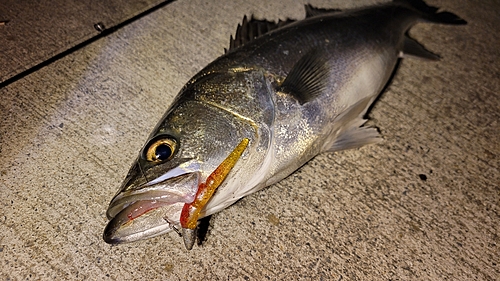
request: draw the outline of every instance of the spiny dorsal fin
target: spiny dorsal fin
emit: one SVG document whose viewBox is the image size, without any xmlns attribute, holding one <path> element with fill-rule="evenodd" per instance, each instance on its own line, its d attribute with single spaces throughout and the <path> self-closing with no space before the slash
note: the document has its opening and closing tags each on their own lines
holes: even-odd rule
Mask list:
<svg viewBox="0 0 500 281">
<path fill-rule="evenodd" d="M 290 19 L 284 20 L 280 20 L 277 22 L 256 19 L 252 16 L 250 20 L 247 19 L 247 16 L 244 16 L 242 24 L 238 24 L 235 36 L 230 36 L 230 44 L 229 49 L 225 49 L 225 53 L 237 48 L 252 41 L 257 38 L 271 31 L 295 21 Z"/>
<path fill-rule="evenodd" d="M 298 100 L 301 105 L 314 99 L 326 90 L 328 80 L 329 68 L 327 64 L 328 60 L 315 48 L 304 55 L 294 66 L 287 76 L 278 90 L 293 96 Z"/>
<path fill-rule="evenodd" d="M 306 4 L 305 7 L 306 14 L 306 18 L 312 17 L 318 15 L 324 14 L 326 13 L 339 12 L 342 10 L 338 9 L 332 9 L 318 8 L 314 7 L 310 4 Z"/>
<path fill-rule="evenodd" d="M 230 45 L 228 49 L 224 49 L 225 54 L 226 53 L 243 45 L 248 43 L 261 36 L 271 31 L 296 21 L 291 19 L 281 20 L 277 22 L 272 21 L 262 20 L 255 19 L 253 15 L 249 21 L 247 17 L 248 16 L 244 16 L 242 23 L 238 25 L 235 36 L 230 36 Z M 309 4 L 305 5 L 306 18 L 322 14 L 342 11 L 337 9 L 330 9 L 316 8 Z"/>
</svg>

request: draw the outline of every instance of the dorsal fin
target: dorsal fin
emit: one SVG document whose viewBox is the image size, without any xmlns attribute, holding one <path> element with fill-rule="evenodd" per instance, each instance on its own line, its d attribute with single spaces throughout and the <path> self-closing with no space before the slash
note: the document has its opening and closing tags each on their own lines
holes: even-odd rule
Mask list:
<svg viewBox="0 0 500 281">
<path fill-rule="evenodd" d="M 230 36 L 230 41 L 229 48 L 224 50 L 225 54 L 226 53 L 252 41 L 261 36 L 271 31 L 296 21 L 291 19 L 281 20 L 277 22 L 265 20 L 261 20 L 255 19 L 253 15 L 249 21 L 246 15 L 245 15 L 241 24 L 238 24 L 235 36 Z M 332 9 L 316 8 L 309 4 L 305 5 L 306 18 L 322 14 L 336 12 L 342 11 L 338 9 Z"/>
<path fill-rule="evenodd" d="M 256 19 L 252 16 L 250 20 L 247 19 L 247 16 L 244 16 L 242 24 L 238 24 L 238 26 L 233 40 L 233 36 L 230 37 L 230 42 L 229 49 L 225 49 L 225 53 L 237 48 L 252 41 L 257 38 L 271 31 L 295 21 L 290 19 L 284 20 L 280 20 L 277 22 Z"/>
<path fill-rule="evenodd" d="M 305 7 L 306 14 L 306 18 L 307 18 L 323 14 L 335 12 L 339 12 L 342 10 L 338 9 L 332 9 L 318 8 L 314 7 L 310 4 L 306 4 Z"/>
</svg>

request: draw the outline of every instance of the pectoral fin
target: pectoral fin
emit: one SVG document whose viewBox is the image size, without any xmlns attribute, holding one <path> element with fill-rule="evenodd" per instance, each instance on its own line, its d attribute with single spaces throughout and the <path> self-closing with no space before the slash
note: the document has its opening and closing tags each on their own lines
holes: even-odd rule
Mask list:
<svg viewBox="0 0 500 281">
<path fill-rule="evenodd" d="M 328 60 L 318 50 L 314 49 L 304 55 L 294 66 L 287 76 L 278 90 L 291 95 L 296 98 L 301 105 L 310 101 L 320 95 L 326 90 L 329 73 L 329 68 L 327 64 Z"/>
</svg>

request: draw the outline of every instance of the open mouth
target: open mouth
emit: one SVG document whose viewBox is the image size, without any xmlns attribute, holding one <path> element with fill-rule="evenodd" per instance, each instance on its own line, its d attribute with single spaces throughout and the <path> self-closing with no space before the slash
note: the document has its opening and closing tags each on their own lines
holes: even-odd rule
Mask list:
<svg viewBox="0 0 500 281">
<path fill-rule="evenodd" d="M 103 237 L 106 242 L 112 244 L 126 243 L 153 237 L 171 231 L 174 225 L 178 224 L 182 208 L 185 203 L 189 203 L 193 201 L 199 184 L 199 172 L 191 172 L 160 181 L 156 180 L 136 189 L 118 193 L 111 202 L 107 212 L 107 215 L 110 219 L 104 231 Z"/>
</svg>

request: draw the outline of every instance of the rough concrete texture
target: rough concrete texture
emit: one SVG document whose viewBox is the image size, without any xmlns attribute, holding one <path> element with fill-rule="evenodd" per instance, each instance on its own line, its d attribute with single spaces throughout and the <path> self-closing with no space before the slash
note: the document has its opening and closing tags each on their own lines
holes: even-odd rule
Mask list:
<svg viewBox="0 0 500 281">
<path fill-rule="evenodd" d="M 99 24 L 105 28 L 112 28 L 129 19 L 157 5 L 164 1 L 156 0 L 128 1 L 116 0 L 99 1 L 91 0 L 72 0 L 61 1 L 57 0 L 29 1 L 3 0 L 0 4 L 0 61 L 3 65 L 0 69 L 0 82 L 4 82 L 10 78 L 43 62 L 95 36 L 101 32 L 94 25 Z"/>
<path fill-rule="evenodd" d="M 150 131 L 185 82 L 205 65 L 220 55 L 244 13 L 270 19 L 303 18 L 303 1 L 224 0 L 216 2 L 182 0 L 171 4 L 39 70 L 0 89 L 0 275 L 2 280 L 389 280 L 500 280 L 499 230 L 500 80 L 499 2 L 436 0 L 429 3 L 457 13 L 470 23 L 466 26 L 417 25 L 411 32 L 412 36 L 443 57 L 438 63 L 404 59 L 393 82 L 370 113 L 370 124 L 378 127 L 385 139 L 382 143 L 340 153 L 320 155 L 282 182 L 241 200 L 231 207 L 213 216 L 206 243 L 188 252 L 184 248 L 181 239 L 174 233 L 135 243 L 112 247 L 102 241 L 102 231 L 107 221 L 105 214 L 107 206 Z M 315 6 L 343 8 L 373 4 L 370 0 L 355 1 L 311 1 Z"/>
</svg>

